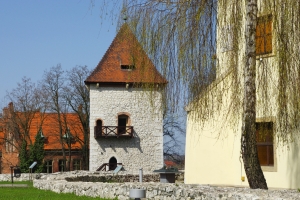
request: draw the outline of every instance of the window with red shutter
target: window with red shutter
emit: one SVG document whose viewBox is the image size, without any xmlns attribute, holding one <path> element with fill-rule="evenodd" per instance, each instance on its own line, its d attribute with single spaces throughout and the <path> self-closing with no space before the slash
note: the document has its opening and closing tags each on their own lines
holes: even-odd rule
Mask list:
<svg viewBox="0 0 300 200">
<path fill-rule="evenodd" d="M 256 55 L 261 55 L 265 54 L 272 53 L 272 15 L 266 15 L 268 16 L 263 16 L 258 18 L 257 22 L 256 33 Z"/>
<path fill-rule="evenodd" d="M 261 166 L 274 166 L 274 154 L 273 135 L 273 122 L 258 122 L 260 123 L 256 123 L 256 135 L 257 145 L 258 155 L 259 161 Z"/>
</svg>

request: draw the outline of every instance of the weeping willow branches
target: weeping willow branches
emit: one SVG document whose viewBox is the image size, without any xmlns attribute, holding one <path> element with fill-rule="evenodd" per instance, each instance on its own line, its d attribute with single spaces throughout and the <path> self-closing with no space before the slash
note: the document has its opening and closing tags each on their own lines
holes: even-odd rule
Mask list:
<svg viewBox="0 0 300 200">
<path fill-rule="evenodd" d="M 299 111 L 300 105 L 300 56 L 300 46 L 299 48 L 300 40 L 300 2 L 296 0 L 288 1 L 289 0 L 273 1 L 274 23 L 274 33 L 276 37 L 275 43 L 276 45 L 276 57 L 278 64 L 278 106 L 278 138 L 285 142 L 292 141 L 299 137 L 295 134 L 295 130 L 298 130 L 300 125 L 300 115 Z"/>
<path fill-rule="evenodd" d="M 243 111 L 243 70 L 245 59 L 244 51 L 245 45 L 245 2 L 240 0 L 132 0 L 123 2 L 119 24 L 124 23 L 123 16 L 127 16 L 126 20 L 154 64 L 169 81 L 166 97 L 170 106 L 178 107 L 178 103 L 184 101 L 185 104 L 189 104 L 195 112 L 196 119 L 205 120 L 222 114 L 226 120 L 236 127 Z M 279 139 L 285 143 L 296 139 L 295 130 L 299 129 L 300 121 L 300 55 L 300 2 L 296 0 L 257 0 L 258 8 L 258 20 L 262 20 L 264 16 L 271 16 L 271 39 L 272 51 L 264 54 L 256 54 L 256 91 L 257 99 L 256 118 L 276 118 L 276 133 Z M 225 102 L 228 106 L 225 111 L 220 112 Z"/>
<path fill-rule="evenodd" d="M 123 9 L 124 14 L 128 16 L 128 22 L 146 51 L 155 65 L 160 71 L 169 81 L 169 85 L 167 97 L 171 105 L 176 105 L 183 99 L 187 104 L 188 100 L 188 95 L 192 99 L 197 98 L 199 94 L 215 77 L 215 51 L 216 45 L 214 32 L 216 32 L 216 1 L 205 1 L 201 0 L 195 1 L 146 1 L 134 0 L 128 2 Z"/>
</svg>

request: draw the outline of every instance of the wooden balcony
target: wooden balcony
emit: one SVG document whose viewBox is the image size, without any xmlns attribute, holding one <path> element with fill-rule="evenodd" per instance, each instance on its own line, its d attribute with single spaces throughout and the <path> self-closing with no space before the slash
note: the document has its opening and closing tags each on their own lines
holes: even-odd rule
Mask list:
<svg viewBox="0 0 300 200">
<path fill-rule="evenodd" d="M 104 163 L 95 171 L 107 171 L 114 170 L 116 169 L 118 165 L 123 166 L 123 164 L 121 163 Z"/>
<path fill-rule="evenodd" d="M 125 138 L 124 137 L 132 138 L 133 136 L 133 126 L 95 126 L 94 129 L 94 137 L 95 139 L 113 137 L 117 137 L 117 138 L 121 137 Z"/>
</svg>

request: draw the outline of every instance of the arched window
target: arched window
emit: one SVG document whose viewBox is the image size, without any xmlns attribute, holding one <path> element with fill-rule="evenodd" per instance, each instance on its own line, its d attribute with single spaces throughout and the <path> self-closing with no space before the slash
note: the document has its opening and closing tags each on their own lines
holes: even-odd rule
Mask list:
<svg viewBox="0 0 300 200">
<path fill-rule="evenodd" d="M 115 157 L 111 157 L 109 160 L 109 170 L 115 170 L 115 169 L 117 166 L 117 159 Z"/>
<path fill-rule="evenodd" d="M 98 127 L 102 127 L 102 120 L 98 119 L 96 122 L 96 126 Z"/>
<path fill-rule="evenodd" d="M 101 119 L 97 119 L 99 120 L 96 120 L 96 125 L 94 129 L 94 138 L 98 138 L 102 136 L 103 131 L 102 130 L 103 123 Z"/>
</svg>

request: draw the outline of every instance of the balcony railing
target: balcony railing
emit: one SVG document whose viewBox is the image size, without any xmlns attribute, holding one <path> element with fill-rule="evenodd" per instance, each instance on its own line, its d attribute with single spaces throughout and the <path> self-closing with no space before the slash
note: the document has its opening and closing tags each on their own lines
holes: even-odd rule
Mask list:
<svg viewBox="0 0 300 200">
<path fill-rule="evenodd" d="M 115 170 L 118 165 L 124 166 L 121 164 L 123 163 L 104 163 L 95 171 L 104 171 Z"/>
<path fill-rule="evenodd" d="M 133 126 L 95 126 L 94 129 L 94 135 L 95 139 L 101 138 L 103 137 L 107 138 L 108 137 L 118 137 L 116 138 L 123 137 L 128 137 L 132 138 L 133 136 Z"/>
</svg>

